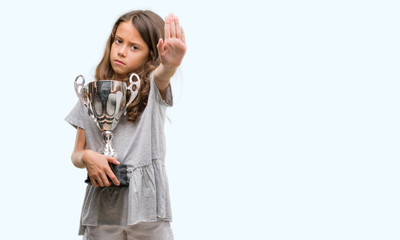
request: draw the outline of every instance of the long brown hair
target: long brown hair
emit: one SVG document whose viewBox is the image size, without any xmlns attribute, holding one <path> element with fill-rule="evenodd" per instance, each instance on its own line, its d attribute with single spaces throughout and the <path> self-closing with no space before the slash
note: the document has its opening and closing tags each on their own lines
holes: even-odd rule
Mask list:
<svg viewBox="0 0 400 240">
<path fill-rule="evenodd" d="M 121 22 L 131 22 L 135 28 L 136 28 L 147 45 L 149 49 L 149 54 L 143 69 L 139 72 L 137 72 L 141 80 L 141 85 L 137 96 L 133 103 L 130 104 L 127 109 L 127 113 L 128 121 L 135 122 L 136 120 L 144 110 L 147 104 L 150 87 L 150 73 L 155 70 L 160 63 L 159 54 L 157 48 L 157 44 L 160 38 L 164 38 L 164 20 L 157 14 L 149 10 L 135 10 L 122 15 L 116 22 L 108 39 L 103 57 L 96 69 L 95 80 L 110 79 L 116 79 L 116 74 L 111 66 L 110 57 L 111 47 L 115 39 L 116 30 Z M 122 80 L 129 85 L 128 78 Z"/>
</svg>

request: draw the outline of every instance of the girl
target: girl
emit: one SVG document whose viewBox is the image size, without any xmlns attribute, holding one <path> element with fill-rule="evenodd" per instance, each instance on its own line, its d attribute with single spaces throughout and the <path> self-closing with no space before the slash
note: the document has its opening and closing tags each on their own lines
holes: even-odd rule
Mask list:
<svg viewBox="0 0 400 240">
<path fill-rule="evenodd" d="M 108 39 L 104 55 L 97 68 L 95 76 L 96 80 L 110 79 L 128 82 L 129 74 L 134 73 L 139 75 L 141 82 L 139 92 L 134 102 L 128 107 L 127 116 L 123 116 L 117 126 L 113 131 L 113 145 L 118 155 L 118 160 L 112 157 L 102 155 L 96 152 L 102 144 L 101 134 L 95 123 L 87 114 L 87 110 L 79 101 L 65 120 L 77 128 L 76 142 L 71 158 L 74 165 L 79 168 L 86 168 L 91 182 L 87 187 L 82 210 L 79 234 L 84 235 L 84 239 L 101 239 L 114 240 L 123 239 L 152 240 L 173 239 L 170 223 L 171 215 L 167 176 L 164 166 L 165 150 L 164 124 L 166 108 L 173 104 L 170 84 L 170 80 L 181 63 L 186 51 L 185 35 L 177 17 L 171 14 L 165 18 L 165 22 L 156 14 L 151 11 L 143 11 L 139 10 L 126 13 L 117 20 Z M 127 174 L 129 186 L 121 186 L 119 181 L 109 166 L 109 162 L 123 167 Z"/>
</svg>

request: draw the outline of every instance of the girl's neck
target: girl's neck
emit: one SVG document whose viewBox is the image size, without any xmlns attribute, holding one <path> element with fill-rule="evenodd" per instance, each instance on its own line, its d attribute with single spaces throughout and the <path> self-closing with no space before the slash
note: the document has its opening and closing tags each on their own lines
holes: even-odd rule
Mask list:
<svg viewBox="0 0 400 240">
<path fill-rule="evenodd" d="M 117 74 L 115 74 L 114 80 L 121 81 L 125 81 L 123 80 L 128 78 L 128 76 Z"/>
</svg>

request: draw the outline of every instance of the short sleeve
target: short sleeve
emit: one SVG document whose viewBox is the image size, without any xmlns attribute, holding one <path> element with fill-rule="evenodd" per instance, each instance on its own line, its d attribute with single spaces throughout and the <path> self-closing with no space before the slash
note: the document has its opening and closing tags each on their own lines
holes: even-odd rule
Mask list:
<svg viewBox="0 0 400 240">
<path fill-rule="evenodd" d="M 85 129 L 84 119 L 85 109 L 84 105 L 83 105 L 79 100 L 69 114 L 65 117 L 65 121 L 66 121 L 74 127 L 76 128 L 80 127 L 79 128 Z"/>
<path fill-rule="evenodd" d="M 159 103 L 168 107 L 174 106 L 173 105 L 173 99 L 171 86 L 170 82 L 166 90 L 166 100 L 163 99 L 159 90 L 156 84 L 155 83 L 154 76 L 154 72 L 152 72 L 150 76 L 151 88 L 155 89 L 154 90 L 155 100 Z"/>
</svg>

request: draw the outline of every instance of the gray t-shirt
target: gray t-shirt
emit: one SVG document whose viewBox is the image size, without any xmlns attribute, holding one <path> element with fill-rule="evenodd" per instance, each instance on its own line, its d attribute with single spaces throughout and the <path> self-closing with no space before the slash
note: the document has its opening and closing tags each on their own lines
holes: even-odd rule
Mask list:
<svg viewBox="0 0 400 240">
<path fill-rule="evenodd" d="M 168 183 L 164 162 L 166 151 L 164 128 L 166 109 L 173 104 L 173 100 L 170 85 L 167 90 L 166 101 L 163 100 L 151 73 L 150 82 L 150 89 L 147 107 L 135 123 L 128 123 L 126 116 L 121 117 L 120 121 L 113 131 L 112 146 L 116 150 L 118 161 L 127 167 L 129 182 L 129 187 L 95 187 L 89 184 L 87 187 L 82 210 L 79 234 L 83 234 L 86 226 L 109 225 L 116 225 L 123 226 L 132 225 L 142 221 L 155 221 L 160 218 L 171 222 L 171 212 Z M 101 132 L 92 118 L 87 114 L 87 110 L 79 101 L 65 119 L 70 124 L 85 130 L 86 140 L 86 149 L 98 151 L 103 143 Z"/>
</svg>

